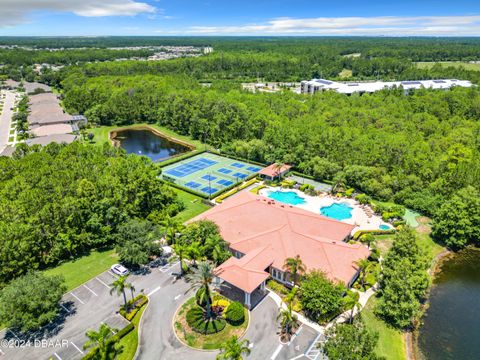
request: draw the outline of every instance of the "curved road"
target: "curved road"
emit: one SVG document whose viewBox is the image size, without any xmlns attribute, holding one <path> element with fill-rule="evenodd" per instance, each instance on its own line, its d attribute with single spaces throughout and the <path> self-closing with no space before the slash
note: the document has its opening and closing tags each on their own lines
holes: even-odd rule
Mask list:
<svg viewBox="0 0 480 360">
<path fill-rule="evenodd" d="M 181 344 L 174 334 L 172 326 L 173 316 L 177 308 L 194 293 L 185 293 L 190 287 L 182 279 L 175 282 L 170 279 L 161 284 L 161 289 L 150 296 L 150 302 L 142 318 L 140 339 L 137 359 L 145 359 L 206 360 L 215 359 L 218 352 L 195 350 Z M 271 298 L 267 297 L 250 313 L 250 325 L 245 336 L 251 342 L 252 352 L 248 359 L 269 359 L 275 351 L 279 344 L 278 337 L 276 333 L 278 328 L 276 319 L 278 311 L 276 304 Z"/>
</svg>

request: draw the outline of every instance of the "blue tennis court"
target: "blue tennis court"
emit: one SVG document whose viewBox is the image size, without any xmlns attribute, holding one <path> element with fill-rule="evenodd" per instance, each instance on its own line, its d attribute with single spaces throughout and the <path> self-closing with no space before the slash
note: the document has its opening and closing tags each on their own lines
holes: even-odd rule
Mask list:
<svg viewBox="0 0 480 360">
<path fill-rule="evenodd" d="M 206 152 L 194 156 L 163 167 L 161 177 L 165 180 L 206 195 L 214 197 L 223 191 L 255 175 L 262 168 L 252 164 Z"/>
<path fill-rule="evenodd" d="M 243 179 L 247 177 L 248 175 L 244 173 L 242 173 L 238 172 L 234 174 L 231 176 L 238 178 Z"/>
<path fill-rule="evenodd" d="M 218 180 L 217 183 L 226 187 L 227 187 L 233 184 L 233 181 L 226 180 L 224 179 L 220 179 L 222 180 Z"/>
<path fill-rule="evenodd" d="M 204 158 L 200 158 L 180 165 L 171 169 L 165 171 L 166 174 L 171 175 L 175 177 L 181 178 L 191 174 L 200 170 L 203 170 L 213 165 L 217 164 L 217 162 L 209 159 Z"/>
</svg>

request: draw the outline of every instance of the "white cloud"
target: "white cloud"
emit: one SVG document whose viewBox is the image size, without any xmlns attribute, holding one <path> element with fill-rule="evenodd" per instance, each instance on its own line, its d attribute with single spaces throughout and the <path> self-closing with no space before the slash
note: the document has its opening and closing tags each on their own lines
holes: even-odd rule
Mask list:
<svg viewBox="0 0 480 360">
<path fill-rule="evenodd" d="M 122 16 L 131 16 L 143 13 L 155 13 L 158 9 L 144 2 L 133 0 L 0 0 L 0 27 L 13 26 L 27 21 L 28 14 L 34 11 L 42 11 L 69 12 L 80 16 L 89 17 Z"/>
<path fill-rule="evenodd" d="M 480 15 L 471 15 L 469 16 L 428 16 L 406 17 L 389 16 L 373 17 L 342 17 L 292 18 L 276 18 L 262 24 L 248 24 L 237 26 L 192 26 L 186 31 L 193 34 L 246 35 L 372 35 L 400 36 L 405 35 L 417 36 L 480 35 Z"/>
</svg>

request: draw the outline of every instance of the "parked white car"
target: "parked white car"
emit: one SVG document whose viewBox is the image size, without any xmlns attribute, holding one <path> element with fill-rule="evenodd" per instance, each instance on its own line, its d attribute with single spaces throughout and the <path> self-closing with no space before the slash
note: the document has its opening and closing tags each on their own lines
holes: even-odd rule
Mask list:
<svg viewBox="0 0 480 360">
<path fill-rule="evenodd" d="M 116 274 L 122 276 L 128 275 L 129 271 L 127 268 L 120 264 L 115 264 L 111 266 L 111 271 Z"/>
</svg>

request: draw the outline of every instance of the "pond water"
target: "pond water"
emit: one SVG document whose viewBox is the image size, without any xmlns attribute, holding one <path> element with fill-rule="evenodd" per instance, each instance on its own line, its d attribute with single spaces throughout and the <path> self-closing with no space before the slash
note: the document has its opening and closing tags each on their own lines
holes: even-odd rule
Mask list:
<svg viewBox="0 0 480 360">
<path fill-rule="evenodd" d="M 444 359 L 467 360 L 480 358 L 480 249 L 468 249 L 454 255 L 443 262 L 432 287 L 429 300 L 429 307 L 423 319 L 424 323 L 419 332 L 418 347 L 425 359 Z"/>
<path fill-rule="evenodd" d="M 148 157 L 153 161 L 165 160 L 179 154 L 186 152 L 191 149 L 186 146 L 170 140 L 146 129 L 137 130 L 137 129 L 118 130 L 113 140 L 118 143 L 121 148 L 125 149 L 128 154 L 144 155 Z"/>
</svg>

